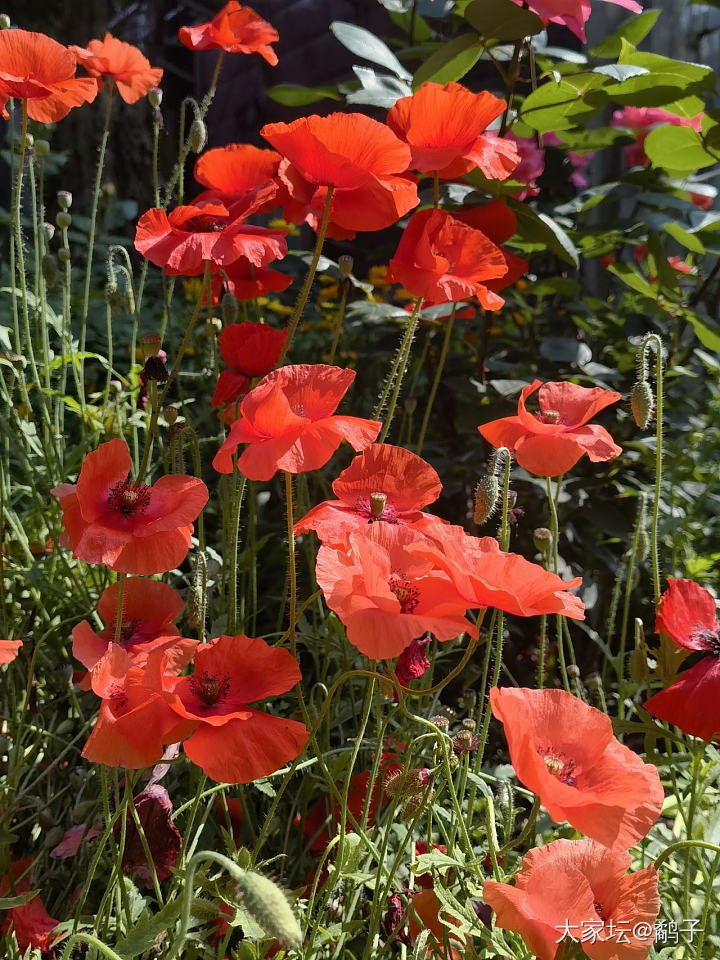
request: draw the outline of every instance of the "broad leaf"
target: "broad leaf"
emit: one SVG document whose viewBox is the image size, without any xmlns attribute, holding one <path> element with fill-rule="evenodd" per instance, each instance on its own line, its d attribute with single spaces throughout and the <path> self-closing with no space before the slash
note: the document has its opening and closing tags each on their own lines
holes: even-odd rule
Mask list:
<svg viewBox="0 0 720 960">
<path fill-rule="evenodd" d="M 354 24 L 341 21 L 335 21 L 330 24 L 330 29 L 338 41 L 353 53 L 362 58 L 384 66 L 403 79 L 411 80 L 411 75 L 402 65 L 395 55 L 385 43 L 369 31 Z"/>
<path fill-rule="evenodd" d="M 644 148 L 653 166 L 676 172 L 693 172 L 703 167 L 715 164 L 720 158 L 708 152 L 703 145 L 700 135 L 689 126 L 663 125 L 652 130 L 645 141 Z"/>
<path fill-rule="evenodd" d="M 657 10 L 649 10 L 633 17 L 608 36 L 598 45 L 592 49 L 591 54 L 596 57 L 617 57 L 621 51 L 622 39 L 634 45 L 639 44 L 651 30 L 659 17 L 661 10 Z"/>
<path fill-rule="evenodd" d="M 428 81 L 440 84 L 444 84 L 457 81 L 464 77 L 480 58 L 483 48 L 475 34 L 464 34 L 444 44 L 425 61 L 416 72 L 413 81 L 413 89 L 417 89 L 423 83 Z"/>
<path fill-rule="evenodd" d="M 509 0 L 475 0 L 465 9 L 464 18 L 484 37 L 499 40 L 518 40 L 540 33 L 544 26 L 539 17 L 526 8 L 520 6 Z"/>
</svg>

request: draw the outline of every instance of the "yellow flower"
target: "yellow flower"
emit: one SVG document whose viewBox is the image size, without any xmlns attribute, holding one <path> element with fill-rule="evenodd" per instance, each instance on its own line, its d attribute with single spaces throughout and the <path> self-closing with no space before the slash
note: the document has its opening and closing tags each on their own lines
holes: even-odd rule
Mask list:
<svg viewBox="0 0 720 960">
<path fill-rule="evenodd" d="M 389 266 L 385 264 L 371 266 L 368 271 L 368 281 L 376 287 L 387 287 L 390 285 L 384 282 L 388 267 Z"/>
<path fill-rule="evenodd" d="M 267 306 L 269 310 L 280 315 L 287 316 L 291 315 L 294 311 L 293 307 L 282 303 L 279 299 L 275 298 L 267 299 Z"/>
<path fill-rule="evenodd" d="M 202 277 L 185 278 L 182 282 L 185 295 L 187 300 L 192 302 L 196 302 L 200 295 L 202 288 Z"/>
<path fill-rule="evenodd" d="M 270 219 L 267 226 L 272 229 L 280 229 L 287 230 L 289 236 L 297 236 L 300 234 L 300 230 L 298 226 L 287 221 L 281 218 Z"/>
</svg>

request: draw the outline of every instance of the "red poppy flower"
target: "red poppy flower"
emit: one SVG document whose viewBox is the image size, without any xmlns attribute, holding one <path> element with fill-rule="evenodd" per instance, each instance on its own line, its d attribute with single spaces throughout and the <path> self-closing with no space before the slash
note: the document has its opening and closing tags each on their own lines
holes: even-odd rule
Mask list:
<svg viewBox="0 0 720 960">
<path fill-rule="evenodd" d="M 496 912 L 495 926 L 520 933 L 536 960 L 555 960 L 563 939 L 571 937 L 580 942 L 585 953 L 592 960 L 645 960 L 653 946 L 655 934 L 654 923 L 659 912 L 658 877 L 654 865 L 628 875 L 631 858 L 627 852 L 609 849 L 589 840 L 572 841 L 561 839 L 527 853 L 513 885 L 486 880 L 483 889 L 483 899 Z"/>
<path fill-rule="evenodd" d="M 426 656 L 425 649 L 429 642 L 429 638 L 415 639 L 404 649 L 398 658 L 395 667 L 395 672 L 398 680 L 404 686 L 408 686 L 412 680 L 420 678 L 430 667 L 430 662 Z"/>
<path fill-rule="evenodd" d="M 195 179 L 218 199 L 227 200 L 239 199 L 275 177 L 282 157 L 273 150 L 259 148 L 249 144 L 232 143 L 223 147 L 207 150 L 197 160 L 194 170 Z M 268 203 L 274 204 L 274 198 L 269 198 Z"/>
<path fill-rule="evenodd" d="M 119 438 L 100 445 L 84 459 L 77 484 L 64 484 L 51 491 L 58 499 L 63 512 L 64 544 L 72 548 L 73 556 L 87 563 L 101 563 L 116 571 L 142 575 L 166 572 L 178 566 L 185 557 L 190 546 L 193 523 L 208 500 L 208 489 L 200 479 L 182 475 L 163 476 L 152 486 L 134 483 L 128 477 L 132 464 L 127 445 Z"/>
<path fill-rule="evenodd" d="M 502 199 L 497 199 L 480 206 L 458 208 L 451 214 L 454 218 L 481 232 L 499 247 L 515 234 L 517 227 L 517 217 Z M 528 262 L 502 247 L 501 251 L 506 263 L 507 273 L 500 278 L 487 280 L 484 284 L 490 291 L 497 292 L 516 282 L 527 271 Z"/>
<path fill-rule="evenodd" d="M 7 664 L 15 660 L 22 645 L 22 641 L 18 640 L 0 640 L 0 665 Z"/>
<path fill-rule="evenodd" d="M 477 630 L 464 616 L 468 605 L 450 578 L 435 561 L 437 550 L 419 533 L 405 526 L 379 523 L 349 534 L 347 547 L 338 549 L 322 545 L 317 556 L 316 577 L 327 604 L 345 625 L 349 641 L 371 659 L 395 658 L 415 639 L 430 631 L 439 641 L 449 641 L 464 632 L 476 637 Z M 416 556 L 408 547 L 423 540 L 427 548 L 426 556 Z"/>
<path fill-rule="evenodd" d="M 426 306 L 477 297 L 482 305 L 489 310 L 499 309 L 504 303 L 503 299 L 489 290 L 484 281 L 503 277 L 508 271 L 507 262 L 501 250 L 480 231 L 468 226 L 439 209 L 429 209 L 413 214 L 403 234 L 394 257 L 390 261 L 385 281 L 400 283 L 414 296 L 423 298 Z"/>
<path fill-rule="evenodd" d="M 166 789 L 158 784 L 148 784 L 132 801 L 143 829 L 158 880 L 164 880 L 172 875 L 172 868 L 176 866 L 182 843 L 182 836 L 172 821 L 172 803 Z M 146 853 L 134 820 L 128 810 L 126 814 L 126 824 L 125 843 L 122 859 L 122 869 L 129 873 L 137 873 L 149 887 L 152 882 Z M 115 836 L 118 840 L 121 832 L 121 821 L 117 820 L 114 827 Z"/>
<path fill-rule="evenodd" d="M 169 670 L 180 673 L 191 660 L 197 641 L 179 637 L 179 632 L 173 621 L 182 610 L 183 602 L 178 593 L 166 583 L 140 578 L 126 580 L 123 597 L 123 608 L 119 644 L 128 654 L 132 665 L 143 667 L 150 652 L 159 649 L 165 650 L 168 656 Z M 116 582 L 104 591 L 98 603 L 98 615 L 107 624 L 98 635 L 88 621 L 81 621 L 72 631 L 74 656 L 90 671 L 107 652 L 109 643 L 114 642 L 117 610 L 117 599 L 119 586 Z M 83 689 L 90 687 L 90 677 L 85 683 L 80 683 Z"/>
<path fill-rule="evenodd" d="M 693 581 L 682 579 L 669 579 L 667 589 L 660 600 L 656 620 L 656 631 L 667 635 L 678 647 L 704 655 L 667 688 L 651 697 L 643 706 L 652 716 L 670 723 L 692 736 L 696 736 L 708 742 L 720 733 L 720 625 L 716 613 L 716 602 L 712 595 Z"/>
<path fill-rule="evenodd" d="M 504 418 L 479 426 L 478 430 L 485 439 L 495 447 L 505 446 L 515 454 L 518 464 L 531 473 L 542 476 L 558 476 L 570 470 L 585 453 L 592 462 L 603 462 L 617 457 L 622 451 L 603 427 L 587 422 L 599 411 L 621 399 L 621 393 L 599 388 L 586 388 L 567 382 L 543 383 L 536 380 L 521 391 L 518 406 L 518 415 Z M 526 399 L 539 388 L 539 413 L 534 415 L 526 409 Z"/>
<path fill-rule="evenodd" d="M 115 82 L 120 96 L 127 104 L 133 104 L 146 95 L 150 89 L 159 85 L 163 75 L 163 69 L 151 67 L 148 60 L 137 47 L 119 40 L 107 31 L 103 40 L 91 40 L 86 47 L 70 46 L 71 51 L 90 76 L 98 79 L 98 88 L 102 89 L 102 77 L 110 78 Z"/>
<path fill-rule="evenodd" d="M 213 460 L 213 465 L 218 472 L 229 473 L 233 470 L 232 455 L 240 443 L 249 444 L 237 461 L 238 470 L 251 480 L 269 480 L 279 469 L 294 474 L 315 470 L 327 463 L 344 438 L 359 452 L 376 439 L 381 427 L 381 422 L 333 414 L 355 377 L 355 371 L 319 364 L 285 366 L 268 374 L 243 400 L 240 406 L 240 418 L 232 425 L 229 435 Z"/>
<path fill-rule="evenodd" d="M 183 745 L 186 755 L 214 781 L 229 783 L 247 783 L 270 774 L 299 755 L 310 735 L 302 723 L 270 715 L 247 706 L 249 702 L 259 701 L 286 692 L 302 679 L 296 660 L 288 651 L 271 647 L 262 639 L 241 636 L 222 636 L 198 647 L 195 657 L 195 671 L 192 675 L 178 678 L 162 677 L 163 694 L 172 709 L 191 724 L 194 732 Z"/>
<path fill-rule="evenodd" d="M 426 81 L 412 96 L 401 98 L 389 111 L 385 121 L 397 136 L 408 143 L 412 152 L 411 168 L 426 173 L 436 173 L 442 179 L 456 179 L 478 167 L 488 179 L 505 180 L 513 171 L 520 160 L 513 142 L 497 137 L 492 138 L 482 135 L 490 123 L 502 114 L 506 107 L 506 102 L 484 91 L 476 95 L 456 82 L 443 85 Z"/>
<path fill-rule="evenodd" d="M 0 31 L 0 106 L 4 119 L 10 119 L 4 106 L 9 98 L 27 100 L 27 111 L 30 118 L 43 123 L 54 123 L 65 117 L 72 108 L 94 100 L 98 91 L 97 82 L 90 78 L 75 78 L 76 60 L 70 50 L 43 34 L 16 29 Z"/>
<path fill-rule="evenodd" d="M 231 370 L 221 372 L 212 401 L 212 406 L 221 406 L 235 401 L 246 391 L 250 379 L 267 375 L 276 365 L 287 335 L 287 330 L 277 330 L 265 324 L 248 322 L 231 324 L 220 333 L 219 338 L 221 356 Z"/>
<path fill-rule="evenodd" d="M 290 194 L 284 203 L 286 219 L 296 222 L 308 221 L 316 230 L 325 205 L 327 186 L 333 186 L 329 224 L 340 229 L 333 235 L 354 236 L 354 231 L 376 231 L 392 225 L 419 203 L 415 182 L 404 175 L 410 163 L 410 150 L 384 125 L 360 113 L 336 113 L 325 117 L 315 115 L 301 118 L 289 124 L 279 123 L 265 125 L 260 133 L 289 161 L 280 165 L 279 176 Z"/>
<path fill-rule="evenodd" d="M 536 690 L 516 688 L 494 688 L 489 692 L 493 715 L 503 723 L 512 764 L 521 783 L 537 794 L 553 820 L 559 822 L 568 821 L 575 828 L 603 845 L 625 850 L 636 845 L 648 832 L 660 815 L 664 794 L 656 767 L 647 763 L 613 736 L 611 718 L 563 690 L 555 689 Z"/>
<path fill-rule="evenodd" d="M 322 543 L 331 546 L 345 545 L 349 532 L 366 530 L 368 524 L 378 521 L 408 526 L 420 532 L 435 531 L 441 536 L 445 520 L 423 512 L 421 508 L 436 500 L 443 488 L 438 474 L 427 462 L 408 450 L 387 444 L 373 444 L 356 457 L 332 484 L 333 491 L 339 499 L 326 501 L 317 505 L 295 524 L 295 533 L 299 535 L 314 529 Z"/>
<path fill-rule="evenodd" d="M 293 279 L 291 275 L 265 267 L 255 267 L 246 257 L 242 257 L 223 268 L 222 273 L 217 273 L 213 275 L 211 283 L 211 295 L 213 305 L 219 304 L 225 288 L 239 300 L 251 300 L 269 293 L 284 292 L 291 284 Z"/>
<path fill-rule="evenodd" d="M 169 274 L 188 276 L 202 275 L 208 260 L 213 271 L 230 264 L 242 257 L 260 268 L 275 259 L 282 259 L 287 251 L 285 232 L 245 223 L 247 217 L 258 210 L 276 191 L 275 184 L 268 184 L 247 195 L 243 200 L 227 205 L 218 200 L 206 199 L 195 204 L 177 207 L 168 214 L 161 208 L 152 208 L 141 216 L 136 227 L 135 248 L 156 266 L 164 267 Z"/>
<path fill-rule="evenodd" d="M 425 539 L 407 547 L 410 552 L 419 556 L 427 555 L 446 572 L 465 601 L 468 608 L 495 608 L 511 614 L 526 617 L 547 614 L 560 614 L 573 619 L 584 619 L 584 608 L 582 600 L 566 591 L 580 585 L 583 580 L 579 577 L 566 582 L 553 573 L 519 555 L 500 551 L 497 541 L 494 537 L 477 538 L 468 534 L 460 527 L 448 525 L 439 533 L 426 534 Z"/>
<path fill-rule="evenodd" d="M 13 930 L 20 954 L 24 955 L 29 949 L 44 952 L 49 950 L 58 937 L 53 937 L 52 932 L 60 922 L 49 915 L 39 895 L 20 906 L 8 909 L 2 927 L 2 936 L 7 936 Z M 10 863 L 10 871 L 15 881 L 14 889 L 11 893 L 9 878 L 6 874 L 0 881 L 0 898 L 29 892 L 32 886 L 27 872 L 33 859 L 28 857 Z"/>
<path fill-rule="evenodd" d="M 119 645 L 109 644 L 106 655 L 97 662 L 91 674 L 92 689 L 102 700 L 97 720 L 81 755 L 92 762 L 129 769 L 139 769 L 150 766 L 162 758 L 165 744 L 177 742 L 192 733 L 193 725 L 175 713 L 155 688 L 157 684 L 155 677 L 163 672 L 166 666 L 166 659 L 163 650 L 150 654 L 145 668 L 133 666 L 128 655 Z"/>
<path fill-rule="evenodd" d="M 210 22 L 206 22 L 193 27 L 180 27 L 178 34 L 180 41 L 192 51 L 218 49 L 231 53 L 240 53 L 249 54 L 257 52 L 271 65 L 276 65 L 278 61 L 277 55 L 270 45 L 279 40 L 279 35 L 272 25 L 260 17 L 251 7 L 243 6 L 235 0 L 230 0 Z"/>
</svg>

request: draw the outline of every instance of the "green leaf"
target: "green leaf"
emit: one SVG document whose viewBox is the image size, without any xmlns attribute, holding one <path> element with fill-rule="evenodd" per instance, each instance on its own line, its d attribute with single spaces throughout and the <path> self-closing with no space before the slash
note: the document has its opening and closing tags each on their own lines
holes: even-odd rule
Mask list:
<svg viewBox="0 0 720 960">
<path fill-rule="evenodd" d="M 274 101 L 287 106 L 303 106 L 325 99 L 340 100 L 341 98 L 336 88 L 328 86 L 324 87 L 308 87 L 301 85 L 287 83 L 275 85 L 267 90 L 268 97 Z"/>
<path fill-rule="evenodd" d="M 651 131 L 644 143 L 644 148 L 654 167 L 681 173 L 693 172 L 703 167 L 717 163 L 719 158 L 709 153 L 704 147 L 700 135 L 690 127 L 671 125 L 659 126 Z"/>
<path fill-rule="evenodd" d="M 150 949 L 158 936 L 172 928 L 181 911 L 182 903 L 179 898 L 167 904 L 157 913 L 145 917 L 136 924 L 125 938 L 114 947 L 115 952 L 125 960 L 132 960 Z"/>
<path fill-rule="evenodd" d="M 610 64 L 598 66 L 593 68 L 593 72 L 608 76 L 620 83 L 632 77 L 640 76 L 649 72 L 646 68 L 628 64 Z"/>
<path fill-rule="evenodd" d="M 537 15 L 509 0 L 475 0 L 465 9 L 464 18 L 484 37 L 499 40 L 521 40 L 525 37 L 539 34 L 543 29 L 543 23 Z"/>
<path fill-rule="evenodd" d="M 444 44 L 425 61 L 416 72 L 413 81 L 413 89 L 416 90 L 423 83 L 428 81 L 443 84 L 457 81 L 464 77 L 475 64 L 483 52 L 483 47 L 475 34 L 464 34 Z"/>
<path fill-rule="evenodd" d="M 606 86 L 605 91 L 610 98 L 619 103 L 635 106 L 660 106 L 706 90 L 715 90 L 715 73 L 707 66 L 672 59 L 656 54 L 637 51 L 633 45 L 622 39 L 618 64 L 636 66 L 646 68 L 649 73 L 625 79 L 621 82 Z"/>
<path fill-rule="evenodd" d="M 579 266 L 579 255 L 576 247 L 564 229 L 555 221 L 545 214 L 535 212 L 526 205 L 508 198 L 507 202 L 517 217 L 517 235 L 523 240 L 541 243 L 575 267 Z"/>
<path fill-rule="evenodd" d="M 634 45 L 640 43 L 653 27 L 662 11 L 658 10 L 649 10 L 631 18 L 604 39 L 601 43 L 591 50 L 592 57 L 616 57 L 620 54 L 623 39 Z"/>
<path fill-rule="evenodd" d="M 711 328 L 703 321 L 692 310 L 681 310 L 678 314 L 691 325 L 699 341 L 707 348 L 714 351 L 720 351 L 720 330 Z"/>
<path fill-rule="evenodd" d="M 550 81 L 541 85 L 524 100 L 520 114 L 521 121 L 540 133 L 552 131 L 558 132 L 578 126 L 584 126 L 587 120 L 598 112 L 606 102 L 604 91 L 599 89 L 607 82 L 605 77 L 597 74 L 589 73 L 581 77 L 563 78 L 559 82 Z"/>
<path fill-rule="evenodd" d="M 411 80 L 411 75 L 402 65 L 395 55 L 385 43 L 369 31 L 354 24 L 341 21 L 335 21 L 330 24 L 330 29 L 338 41 L 353 53 L 362 58 L 384 66 L 403 79 Z"/>
<path fill-rule="evenodd" d="M 39 894 L 39 889 L 14 896 L 0 898 L 0 909 L 2 911 L 16 908 L 25 905 L 35 898 Z"/>
<path fill-rule="evenodd" d="M 664 225 L 664 230 L 674 239 L 689 250 L 696 253 L 703 254 L 707 251 L 702 241 L 696 235 L 689 233 L 675 221 L 670 221 Z"/>
<path fill-rule="evenodd" d="M 353 71 L 359 79 L 362 86 L 360 90 L 356 90 L 348 94 L 346 98 L 348 103 L 358 103 L 381 107 L 388 109 L 394 105 L 398 99 L 412 95 L 412 89 L 406 82 L 388 74 L 378 74 L 371 68 L 357 65 L 353 65 Z"/>
<path fill-rule="evenodd" d="M 646 280 L 635 267 L 627 263 L 622 262 L 612 264 L 607 267 L 608 271 L 616 276 L 628 286 L 634 290 L 653 300 L 657 300 L 657 290 L 652 286 Z"/>
</svg>

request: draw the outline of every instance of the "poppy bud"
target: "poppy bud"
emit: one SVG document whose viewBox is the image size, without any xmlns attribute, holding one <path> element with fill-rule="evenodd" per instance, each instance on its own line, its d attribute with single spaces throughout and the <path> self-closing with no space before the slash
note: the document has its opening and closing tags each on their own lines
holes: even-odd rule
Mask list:
<svg viewBox="0 0 720 960">
<path fill-rule="evenodd" d="M 421 793 L 409 798 L 403 807 L 400 813 L 400 819 L 402 822 L 406 822 L 415 818 L 422 809 L 424 805 L 424 797 Z"/>
<path fill-rule="evenodd" d="M 64 230 L 69 228 L 72 223 L 72 219 L 71 215 L 63 210 L 62 210 L 57 213 L 56 218 L 56 223 L 57 227 Z"/>
<path fill-rule="evenodd" d="M 410 798 L 422 792 L 430 780 L 430 771 L 425 768 L 421 769 L 409 769 L 404 777 L 401 770 L 390 771 L 385 780 L 385 792 L 392 797 L 398 795 L 405 798 Z"/>
<path fill-rule="evenodd" d="M 63 247 L 58 250 L 57 255 L 58 261 L 63 264 L 67 264 L 70 263 L 71 257 L 70 249 L 67 247 Z"/>
<path fill-rule="evenodd" d="M 553 540 L 552 532 L 546 528 L 536 528 L 533 532 L 533 542 L 536 549 L 543 557 L 547 557 L 551 551 Z"/>
<path fill-rule="evenodd" d="M 163 99 L 163 93 L 161 89 L 157 87 L 153 87 L 148 90 L 148 100 L 151 106 L 156 109 L 160 107 Z"/>
<path fill-rule="evenodd" d="M 462 719 L 462 726 L 464 729 L 472 731 L 476 729 L 476 723 L 473 719 L 469 718 Z"/>
<path fill-rule="evenodd" d="M 50 145 L 48 141 L 43 139 L 36 139 L 34 146 L 35 150 L 35 154 L 38 158 L 42 159 L 47 156 L 50 151 Z"/>
<path fill-rule="evenodd" d="M 118 285 L 114 279 L 108 279 L 108 280 L 105 286 L 104 292 L 106 303 L 117 309 L 120 305 Z"/>
<path fill-rule="evenodd" d="M 50 243 L 54 237 L 55 231 L 55 226 L 51 223 L 46 221 L 42 225 L 43 232 L 45 239 L 46 243 Z"/>
<path fill-rule="evenodd" d="M 45 254 L 42 258 L 42 273 L 46 284 L 48 288 L 54 287 L 57 277 L 57 258 L 51 254 Z"/>
<path fill-rule="evenodd" d="M 638 532 L 637 549 L 636 558 L 638 562 L 643 562 L 648 556 L 650 549 L 650 543 L 648 534 L 646 529 L 643 527 Z"/>
<path fill-rule="evenodd" d="M 385 508 L 387 499 L 386 493 L 370 493 L 369 501 L 371 514 L 373 520 L 378 519 L 382 514 Z"/>
<path fill-rule="evenodd" d="M 227 289 L 222 298 L 221 305 L 221 310 L 223 322 L 226 326 L 236 322 L 238 315 L 238 302 L 236 297 Z"/>
<path fill-rule="evenodd" d="M 338 267 L 342 278 L 345 279 L 351 275 L 354 263 L 353 257 L 349 255 L 341 255 L 338 260 Z"/>
<path fill-rule="evenodd" d="M 256 923 L 270 936 L 278 940 L 284 946 L 299 949 L 302 944 L 302 932 L 285 894 L 274 882 L 258 873 L 247 871 L 238 871 L 242 878 L 237 880 L 237 889 L 242 905 Z"/>
<path fill-rule="evenodd" d="M 73 198 L 71 191 L 62 190 L 57 192 L 57 201 L 61 210 L 66 211 L 71 207 Z"/>
<path fill-rule="evenodd" d="M 633 385 L 630 398 L 631 409 L 636 425 L 641 429 L 646 429 L 654 411 L 655 403 L 651 388 L 647 380 L 643 379 L 638 381 Z"/>
<path fill-rule="evenodd" d="M 4 14 L 0 14 L 0 30 L 10 29 L 11 24 L 11 20 L 9 16 L 3 13 Z"/>
<path fill-rule="evenodd" d="M 486 522 L 496 509 L 498 503 L 500 491 L 499 482 L 497 478 L 492 474 L 488 474 L 480 480 L 475 492 L 474 510 L 473 519 L 476 524 L 481 525 Z"/>
<path fill-rule="evenodd" d="M 123 306 L 127 314 L 132 315 L 135 313 L 135 300 L 132 287 L 128 284 L 125 288 L 122 300 Z"/>
<path fill-rule="evenodd" d="M 205 147 L 207 140 L 207 130 L 203 121 L 199 118 L 195 118 L 190 127 L 188 138 L 188 145 L 191 152 L 196 153 L 200 153 Z"/>
</svg>

